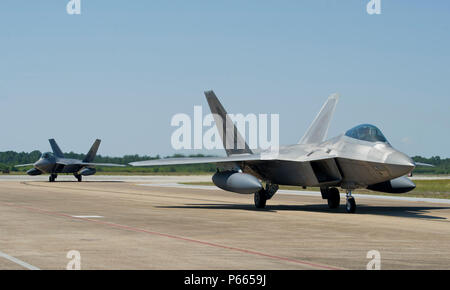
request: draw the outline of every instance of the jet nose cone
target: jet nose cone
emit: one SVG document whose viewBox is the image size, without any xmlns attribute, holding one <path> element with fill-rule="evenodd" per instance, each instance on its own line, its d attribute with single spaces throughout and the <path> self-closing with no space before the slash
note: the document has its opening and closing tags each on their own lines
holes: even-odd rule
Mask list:
<svg viewBox="0 0 450 290">
<path fill-rule="evenodd" d="M 391 164 L 400 165 L 404 166 L 415 167 L 415 163 L 414 162 L 410 157 L 403 153 L 397 151 L 392 153 L 391 153 L 386 160 L 387 163 Z"/>
<path fill-rule="evenodd" d="M 405 175 L 409 173 L 415 168 L 415 164 L 414 162 L 410 157 L 403 153 L 397 151 L 392 153 L 387 157 L 386 162 L 389 166 L 392 174 L 392 177 L 397 177 Z"/>
<path fill-rule="evenodd" d="M 43 167 L 44 163 L 44 160 L 39 160 L 35 162 L 34 165 L 35 167 L 39 169 L 39 168 Z"/>
<path fill-rule="evenodd" d="M 44 159 L 42 159 L 38 160 L 38 161 L 34 163 L 34 166 L 41 171 L 42 171 L 46 172 L 49 166 L 49 162 L 48 161 Z"/>
</svg>

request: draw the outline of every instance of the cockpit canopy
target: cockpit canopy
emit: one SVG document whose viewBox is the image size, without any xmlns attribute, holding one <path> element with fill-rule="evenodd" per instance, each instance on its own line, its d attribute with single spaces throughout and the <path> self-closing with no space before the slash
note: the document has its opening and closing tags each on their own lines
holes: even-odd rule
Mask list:
<svg viewBox="0 0 450 290">
<path fill-rule="evenodd" d="M 388 143 L 387 139 L 385 137 L 382 133 L 380 129 L 379 129 L 375 126 L 368 124 L 363 124 L 355 127 L 349 130 L 345 133 L 346 136 L 360 140 L 371 142 L 383 142 Z"/>
<path fill-rule="evenodd" d="M 43 159 L 48 159 L 53 157 L 53 154 L 50 152 L 46 152 L 42 154 L 41 157 Z"/>
</svg>

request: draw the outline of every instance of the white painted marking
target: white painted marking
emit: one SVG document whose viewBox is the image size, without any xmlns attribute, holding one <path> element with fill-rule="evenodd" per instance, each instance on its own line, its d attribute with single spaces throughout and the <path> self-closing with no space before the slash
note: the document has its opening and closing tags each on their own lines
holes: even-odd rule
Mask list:
<svg viewBox="0 0 450 290">
<path fill-rule="evenodd" d="M 75 215 L 71 217 L 76 218 L 103 218 L 103 216 L 91 215 L 85 215 L 75 216 Z"/>
<path fill-rule="evenodd" d="M 393 196 L 376 195 L 362 194 L 351 194 L 355 197 L 369 199 L 373 199 L 396 200 L 401 201 L 422 202 L 444 204 L 450 204 L 450 199 L 428 198 L 411 197 Z M 184 188 L 191 189 L 216 190 L 222 190 L 214 186 L 190 185 L 179 184 L 175 183 L 158 184 L 138 184 L 139 186 L 160 187 Z M 283 190 L 279 190 L 277 194 L 293 195 L 306 196 L 320 196 L 320 191 L 305 191 Z M 346 195 L 341 193 L 341 197 L 345 197 Z"/>
<path fill-rule="evenodd" d="M 27 269 L 32 270 L 40 270 L 40 269 L 34 266 L 27 263 L 16 258 L 6 254 L 2 252 L 0 252 L 0 257 L 4 258 L 21 266 Z"/>
</svg>

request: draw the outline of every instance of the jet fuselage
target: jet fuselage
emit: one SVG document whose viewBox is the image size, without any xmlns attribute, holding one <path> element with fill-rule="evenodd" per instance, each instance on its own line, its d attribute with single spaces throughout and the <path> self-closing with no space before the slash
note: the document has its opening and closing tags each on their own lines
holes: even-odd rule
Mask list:
<svg viewBox="0 0 450 290">
<path fill-rule="evenodd" d="M 272 162 L 268 167 L 265 162 L 245 164 L 244 172 L 248 170 L 257 175 L 262 179 L 275 184 L 285 185 L 315 187 L 334 186 L 339 186 L 346 189 L 365 188 L 371 185 L 391 180 L 408 174 L 415 166 L 410 157 L 395 149 L 388 142 L 372 142 L 354 139 L 344 135 L 341 135 L 318 144 L 299 144 L 280 148 L 279 153 L 269 152 L 261 152 L 262 158 L 277 159 L 275 166 Z"/>
<path fill-rule="evenodd" d="M 52 156 L 51 157 L 45 158 L 41 157 L 35 164 L 34 162 L 34 167 L 43 173 L 49 174 L 66 173 L 77 173 L 87 165 L 82 165 L 82 160 L 63 158 L 59 158 Z"/>
</svg>

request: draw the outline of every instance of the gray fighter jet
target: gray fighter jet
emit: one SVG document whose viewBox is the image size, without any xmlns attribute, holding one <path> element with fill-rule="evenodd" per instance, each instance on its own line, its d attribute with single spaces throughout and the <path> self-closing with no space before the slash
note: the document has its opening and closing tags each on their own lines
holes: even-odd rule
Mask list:
<svg viewBox="0 0 450 290">
<path fill-rule="evenodd" d="M 55 182 L 58 173 L 72 173 L 80 183 L 82 180 L 82 176 L 94 175 L 96 172 L 95 166 L 124 166 L 124 165 L 104 163 L 92 163 L 97 153 L 101 140 L 97 139 L 92 146 L 86 156 L 83 160 L 65 158 L 64 155 L 54 139 L 49 139 L 49 140 L 53 153 L 49 152 L 43 153 L 38 161 L 34 163 L 17 165 L 15 167 L 33 166 L 35 167 L 27 171 L 27 174 L 33 176 L 43 174 L 50 174 L 49 179 L 50 182 Z"/>
<path fill-rule="evenodd" d="M 338 187 L 346 191 L 346 211 L 353 214 L 356 209 L 356 203 L 351 191 L 360 188 L 389 193 L 404 193 L 414 189 L 415 185 L 406 175 L 412 171 L 416 165 L 410 157 L 392 147 L 380 130 L 375 126 L 367 124 L 359 125 L 336 137 L 326 140 L 328 130 L 338 99 L 336 94 L 330 96 L 301 140 L 298 144 L 279 148 L 278 153 L 268 152 L 252 152 L 239 133 L 235 125 L 213 92 L 208 90 L 205 94 L 216 123 L 217 127 L 225 149 L 230 144 L 246 144 L 238 149 L 226 149 L 227 157 L 183 158 L 164 159 L 129 163 L 134 166 L 153 166 L 187 164 L 214 163 L 219 167 L 212 179 L 215 185 L 224 190 L 244 194 L 254 194 L 254 203 L 257 208 L 264 208 L 267 200 L 271 199 L 277 191 L 280 185 L 311 187 L 319 187 L 322 198 L 327 200 L 329 208 L 337 208 L 340 204 L 340 194 Z M 235 134 L 227 134 L 227 128 L 231 128 Z"/>
</svg>

